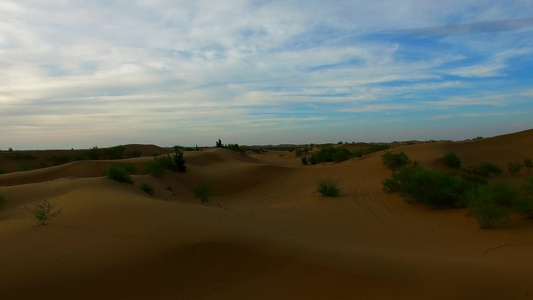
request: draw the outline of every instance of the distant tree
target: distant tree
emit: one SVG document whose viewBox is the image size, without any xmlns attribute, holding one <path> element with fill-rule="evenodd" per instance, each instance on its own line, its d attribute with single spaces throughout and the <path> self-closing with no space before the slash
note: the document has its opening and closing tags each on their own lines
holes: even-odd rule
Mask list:
<svg viewBox="0 0 533 300">
<path fill-rule="evenodd" d="M 218 139 L 218 141 L 216 141 L 216 148 L 223 148 L 223 143 L 222 145 L 221 139 Z"/>
<path fill-rule="evenodd" d="M 13 152 L 13 148 L 11 147 L 9 147 L 8 152 Z"/>
</svg>

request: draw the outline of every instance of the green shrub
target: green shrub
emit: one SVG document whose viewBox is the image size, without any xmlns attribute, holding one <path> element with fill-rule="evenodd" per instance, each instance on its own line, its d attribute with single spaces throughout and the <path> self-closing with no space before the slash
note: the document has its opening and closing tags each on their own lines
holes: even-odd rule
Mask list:
<svg viewBox="0 0 533 300">
<path fill-rule="evenodd" d="M 532 159 L 528 158 L 527 158 L 525 159 L 524 160 L 524 165 L 527 169 L 528 167 L 528 171 L 529 173 L 529 169 L 532 168 L 533 168 L 533 163 Z"/>
<path fill-rule="evenodd" d="M 136 166 L 130 163 L 121 163 L 117 164 L 114 164 L 121 167 L 125 170 L 131 175 L 135 175 L 138 174 L 138 171 Z"/>
<path fill-rule="evenodd" d="M 393 153 L 389 151 L 385 153 L 382 157 L 382 161 L 383 165 L 388 167 L 392 170 L 394 171 L 409 164 L 410 161 L 408 157 L 403 151 L 399 153 Z"/>
<path fill-rule="evenodd" d="M 179 149 L 176 145 L 174 148 L 175 152 L 173 155 L 173 162 L 171 168 L 171 169 L 175 171 L 184 172 L 186 169 L 185 163 L 185 159 L 183 157 L 183 152 L 179 150 Z M 237 147 L 238 149 L 238 146 L 239 145 L 235 144 Z"/>
<path fill-rule="evenodd" d="M 508 162 L 508 171 L 513 175 L 517 173 L 522 169 L 523 165 L 522 163 L 514 163 L 510 162 L 509 164 Z"/>
<path fill-rule="evenodd" d="M 46 200 L 40 203 L 35 203 L 33 209 L 30 209 L 26 207 L 26 209 L 32 213 L 39 222 L 38 225 L 45 225 L 45 223 L 60 214 L 63 209 L 63 208 L 56 210 L 54 210 L 56 206 L 57 205 Z"/>
<path fill-rule="evenodd" d="M 518 193 L 516 188 L 512 187 L 509 183 L 498 183 L 473 189 L 466 193 L 466 197 L 471 213 L 477 220 L 481 228 L 487 228 L 492 227 L 499 223 L 502 224 L 507 221 L 512 211 L 517 209 L 520 204 Z"/>
<path fill-rule="evenodd" d="M 165 169 L 163 164 L 161 160 L 158 159 L 158 157 L 154 157 L 154 160 L 147 162 L 144 172 L 147 173 L 151 174 L 152 176 L 157 177 L 159 178 L 164 176 Z"/>
<path fill-rule="evenodd" d="M 123 165 L 116 164 L 118 165 L 113 165 L 106 168 L 105 173 L 106 176 L 111 179 L 119 182 L 123 182 L 133 184 L 133 181 L 131 177 L 129 172 L 125 169 Z"/>
<path fill-rule="evenodd" d="M 205 183 L 200 183 L 198 184 L 192 188 L 192 191 L 195 197 L 196 198 L 200 199 L 202 203 L 207 203 L 208 199 L 212 192 L 212 188 L 209 184 Z"/>
<path fill-rule="evenodd" d="M 335 148 L 330 145 L 323 145 L 318 152 L 314 153 L 311 157 L 314 158 L 315 162 L 319 163 L 320 162 L 341 162 L 350 159 L 352 156 L 351 152 L 345 148 Z"/>
<path fill-rule="evenodd" d="M 460 159 L 456 154 L 452 152 L 449 152 L 444 155 L 444 160 L 446 165 L 450 167 L 455 169 L 460 168 L 461 164 L 461 160 Z"/>
<path fill-rule="evenodd" d="M 519 199 L 515 207 L 515 211 L 525 216 L 529 217 L 533 217 L 533 177 L 529 177 L 524 185 L 520 188 L 519 195 L 520 193 Z"/>
<path fill-rule="evenodd" d="M 398 178 L 397 177 L 397 173 L 393 173 L 393 175 L 389 178 L 387 178 L 382 181 L 383 189 L 384 191 L 389 192 L 399 192 L 401 187 L 401 184 Z"/>
<path fill-rule="evenodd" d="M 473 173 L 484 177 L 490 177 L 492 173 L 498 175 L 502 173 L 502 169 L 495 165 L 488 162 L 483 162 L 477 167 L 472 170 Z"/>
<path fill-rule="evenodd" d="M 319 179 L 318 184 L 317 191 L 324 196 L 338 196 L 340 193 L 340 189 L 338 181 L 330 178 L 326 178 L 328 179 Z"/>
<path fill-rule="evenodd" d="M 468 186 L 459 177 L 444 173 L 439 171 L 429 170 L 421 168 L 404 168 L 405 171 L 398 174 L 401 182 L 400 193 L 407 196 L 414 201 L 433 207 L 464 207 L 463 195 Z"/>
<path fill-rule="evenodd" d="M 301 161 L 303 165 L 307 165 L 308 164 L 308 160 L 306 156 L 302 156 L 304 157 L 301 157 Z"/>
<path fill-rule="evenodd" d="M 141 190 L 142 190 L 147 193 L 153 196 L 155 193 L 155 191 L 153 187 L 147 183 L 142 183 L 141 186 Z"/>
</svg>

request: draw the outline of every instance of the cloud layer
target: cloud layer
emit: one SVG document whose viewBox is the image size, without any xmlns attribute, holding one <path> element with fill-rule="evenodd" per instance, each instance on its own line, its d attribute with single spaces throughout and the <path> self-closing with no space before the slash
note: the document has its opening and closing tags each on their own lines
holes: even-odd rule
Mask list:
<svg viewBox="0 0 533 300">
<path fill-rule="evenodd" d="M 243 144 L 330 142 L 341 140 L 386 141 L 404 139 L 460 139 L 481 135 L 492 135 L 533 127 L 532 81 L 533 77 L 533 18 L 531 1 L 513 1 L 504 5 L 499 1 L 450 1 L 443 3 L 412 1 L 308 1 L 303 6 L 301 1 L 135 1 L 53 1 L 49 3 L 26 0 L 0 3 L 0 38 L 0 148 L 31 148 L 108 146 L 124 143 L 155 143 L 161 145 L 212 145 L 216 139 Z"/>
</svg>

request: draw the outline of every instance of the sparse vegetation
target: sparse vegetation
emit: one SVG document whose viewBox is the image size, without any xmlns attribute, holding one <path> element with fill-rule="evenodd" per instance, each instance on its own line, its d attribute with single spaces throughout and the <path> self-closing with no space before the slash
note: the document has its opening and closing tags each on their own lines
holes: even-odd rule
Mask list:
<svg viewBox="0 0 533 300">
<path fill-rule="evenodd" d="M 312 156 L 317 163 L 324 162 L 341 162 L 350 159 L 352 156 L 351 152 L 345 148 L 335 148 L 330 145 L 323 145 L 318 152 L 314 153 Z"/>
<path fill-rule="evenodd" d="M 388 151 L 382 157 L 382 161 L 383 165 L 388 167 L 393 171 L 397 170 L 409 164 L 410 161 L 408 156 L 403 152 L 395 153 Z"/>
<path fill-rule="evenodd" d="M 28 162 L 26 161 L 20 161 L 18 164 L 18 170 L 21 171 L 28 171 L 30 168 L 30 166 Z"/>
<path fill-rule="evenodd" d="M 211 186 L 209 184 L 205 183 L 200 183 L 198 184 L 192 188 L 192 191 L 195 197 L 196 198 L 200 199 L 202 203 L 207 203 L 208 199 L 211 194 L 213 190 Z"/>
<path fill-rule="evenodd" d="M 144 172 L 147 173 L 151 174 L 152 176 L 160 178 L 164 176 L 165 170 L 165 168 L 161 160 L 156 156 L 152 161 L 147 162 Z"/>
<path fill-rule="evenodd" d="M 509 163 L 508 164 L 508 171 L 513 175 L 518 173 L 522 169 L 523 165 L 522 163 L 515 163 L 511 162 Z"/>
<path fill-rule="evenodd" d="M 102 149 L 102 155 L 104 159 L 123 159 L 124 157 L 125 147 L 121 145 L 117 146 L 116 146 L 108 148 Z"/>
<path fill-rule="evenodd" d="M 529 173 L 529 169 L 533 168 L 533 163 L 532 159 L 528 158 L 527 158 L 525 159 L 524 160 L 524 166 L 528 169 L 528 173 Z"/>
<path fill-rule="evenodd" d="M 420 167 L 417 163 L 409 166 L 405 166 L 393 173 L 391 177 L 382 182 L 385 191 L 392 192 L 398 192 L 410 201 L 417 202 L 432 207 L 465 207 L 463 196 L 465 191 L 475 184 L 465 181 L 464 179 L 455 175 L 433 170 L 430 170 Z"/>
<path fill-rule="evenodd" d="M 353 152 L 353 156 L 359 158 L 360 158 L 371 153 L 377 152 L 379 151 L 386 150 L 390 148 L 390 145 L 388 144 L 371 144 L 370 147 L 362 149 L 356 150 Z"/>
<path fill-rule="evenodd" d="M 60 214 L 64 208 L 56 209 L 56 203 L 52 203 L 47 200 L 44 201 L 39 203 L 35 203 L 33 209 L 30 209 L 26 207 L 26 209 L 32 213 L 38 221 L 38 225 L 44 225 L 53 218 Z"/>
<path fill-rule="evenodd" d="M 327 179 L 320 179 L 318 182 L 317 190 L 321 195 L 326 196 L 338 196 L 340 193 L 340 189 L 338 181 L 330 178 L 325 178 Z"/>
<path fill-rule="evenodd" d="M 121 182 L 133 184 L 133 179 L 132 179 L 130 174 L 125 166 L 120 164 L 114 164 L 116 165 L 109 166 L 105 171 L 105 175 L 109 178 L 116 181 Z"/>
<path fill-rule="evenodd" d="M 5 155 L 5 157 L 14 160 L 34 160 L 38 158 L 34 155 L 29 153 L 19 152 L 14 152 L 13 154 Z M 11 150 L 10 152 L 12 152 Z"/>
<path fill-rule="evenodd" d="M 455 153 L 451 152 L 447 152 L 444 156 L 444 161 L 447 166 L 451 168 L 457 169 L 460 168 L 461 164 L 461 160 L 460 159 Z"/>
<path fill-rule="evenodd" d="M 142 183 L 141 186 L 141 190 L 142 190 L 147 193 L 153 196 L 154 196 L 155 192 L 154 188 L 150 185 L 147 183 Z"/>
<path fill-rule="evenodd" d="M 508 183 L 497 183 L 494 184 L 470 190 L 466 195 L 467 202 L 470 208 L 471 213 L 477 220 L 481 228 L 490 228 L 497 224 L 503 224 L 508 221 L 510 215 L 514 208 L 515 210 L 519 201 L 517 189 L 513 187 Z"/>
</svg>

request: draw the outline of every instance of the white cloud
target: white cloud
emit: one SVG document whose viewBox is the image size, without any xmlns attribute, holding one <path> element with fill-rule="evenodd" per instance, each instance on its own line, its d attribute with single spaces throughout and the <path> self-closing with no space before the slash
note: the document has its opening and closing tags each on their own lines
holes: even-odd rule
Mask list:
<svg viewBox="0 0 533 300">
<path fill-rule="evenodd" d="M 66 137 L 70 131 L 96 137 L 99 131 L 117 137 L 124 136 L 123 123 L 138 131 L 166 136 L 165 129 L 190 128 L 192 134 L 203 134 L 223 124 L 234 124 L 227 129 L 238 130 L 239 124 L 252 124 L 258 128 L 278 122 L 296 127 L 298 122 L 336 122 L 327 114 L 399 111 L 475 105 L 506 106 L 516 102 L 503 94 L 471 96 L 477 84 L 466 80 L 473 78 L 506 78 L 514 59 L 531 57 L 533 45 L 521 32 L 508 34 L 496 43 L 492 39 L 460 36 L 444 37 L 427 49 L 424 41 L 408 40 L 397 31 L 528 17 L 524 9 L 525 4 L 518 1 L 502 6 L 499 2 L 469 1 L 424 2 L 416 1 L 345 1 L 327 2 L 312 0 L 303 5 L 300 1 L 134 1 L 48 2 L 24 0 L 15 2 L 3 1 L 0 6 L 3 17 L 0 22 L 0 123 L 2 138 L 22 141 L 16 135 L 24 131 L 27 140 L 51 129 Z M 442 78 L 453 74 L 461 79 Z M 281 113 L 295 113 L 294 119 Z M 469 92 L 457 96 L 461 89 Z M 521 97 L 529 95 L 526 89 Z"/>
</svg>

